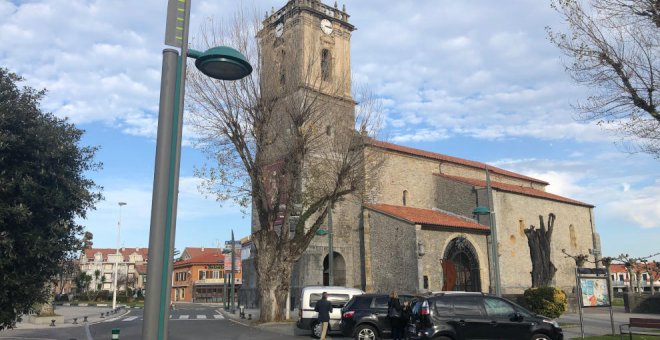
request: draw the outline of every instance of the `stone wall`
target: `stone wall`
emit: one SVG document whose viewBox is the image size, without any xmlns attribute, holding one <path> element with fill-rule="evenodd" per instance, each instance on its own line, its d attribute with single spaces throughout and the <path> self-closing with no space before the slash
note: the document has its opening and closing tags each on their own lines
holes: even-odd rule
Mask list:
<svg viewBox="0 0 660 340">
<path fill-rule="evenodd" d="M 560 250 L 564 249 L 571 254 L 589 254 L 589 249 L 594 248 L 592 234 L 591 208 L 571 204 L 517 194 L 493 190 L 495 212 L 498 241 L 498 250 L 500 261 L 500 274 L 502 285 L 502 292 L 508 294 L 519 294 L 531 286 L 531 277 L 530 273 L 532 268 L 528 243 L 524 230 L 531 225 L 539 228 L 539 215 L 542 215 L 547 228 L 548 213 L 554 213 L 556 217 L 552 238 L 551 251 L 551 258 L 553 263 L 557 268 L 553 285 L 569 293 L 573 292 L 575 284 L 574 260 L 565 256 Z"/>
<path fill-rule="evenodd" d="M 418 289 L 417 246 L 415 226 L 410 223 L 369 209 L 368 213 L 370 232 L 368 236 L 370 240 L 371 269 L 374 292 L 386 293 L 395 290 L 401 293 L 415 293 Z"/>
</svg>

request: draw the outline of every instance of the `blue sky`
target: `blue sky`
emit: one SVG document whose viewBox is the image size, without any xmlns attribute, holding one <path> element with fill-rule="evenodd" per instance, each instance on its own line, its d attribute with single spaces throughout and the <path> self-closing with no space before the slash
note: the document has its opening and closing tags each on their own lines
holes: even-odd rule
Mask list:
<svg viewBox="0 0 660 340">
<path fill-rule="evenodd" d="M 560 52 L 546 39 L 545 26 L 562 29 L 562 23 L 546 1 L 533 0 L 491 1 L 410 0 L 393 2 L 353 1 L 347 4 L 351 23 L 357 27 L 351 39 L 353 80 L 370 88 L 383 100 L 384 132 L 391 142 L 487 163 L 551 182 L 547 191 L 596 205 L 596 226 L 601 235 L 604 254 L 643 256 L 660 251 L 660 180 L 657 161 L 646 155 L 624 153 L 615 136 L 592 124 L 576 121 L 570 105 L 588 94 L 588 90 L 575 86 L 564 72 Z M 104 164 L 104 170 L 89 175 L 103 188 L 104 198 L 82 223 L 93 233 L 96 247 L 114 247 L 119 210 L 118 201 L 128 202 L 122 209 L 122 245 L 147 247 L 148 241 L 161 63 L 167 1 L 0 0 L 0 65 L 24 76 L 31 87 L 49 89 L 42 108 L 69 119 L 87 132 L 83 143 L 102 147 L 96 158 Z M 200 180 L 193 177 L 194 166 L 204 163 L 201 153 L 188 145 L 183 146 L 176 247 L 213 246 L 230 238 L 231 227 L 238 237 L 249 234 L 250 218 L 229 202 L 219 204 L 196 190 Z M 226 20 L 240 7 L 256 8 L 259 14 L 284 5 L 286 0 L 262 0 L 253 2 L 194 0 L 192 10 L 191 28 L 192 36 L 207 19 Z M 183 138 L 188 141 L 195 136 L 186 128 Z"/>
</svg>

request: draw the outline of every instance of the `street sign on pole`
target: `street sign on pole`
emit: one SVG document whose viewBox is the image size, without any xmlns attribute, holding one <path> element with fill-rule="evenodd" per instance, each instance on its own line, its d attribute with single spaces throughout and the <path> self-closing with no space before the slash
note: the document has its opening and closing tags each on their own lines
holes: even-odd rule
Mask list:
<svg viewBox="0 0 660 340">
<path fill-rule="evenodd" d="M 182 48 L 183 44 L 185 23 L 190 19 L 185 14 L 190 12 L 185 10 L 188 0 L 169 0 L 168 5 L 165 38 L 165 44 L 174 47 Z"/>
</svg>

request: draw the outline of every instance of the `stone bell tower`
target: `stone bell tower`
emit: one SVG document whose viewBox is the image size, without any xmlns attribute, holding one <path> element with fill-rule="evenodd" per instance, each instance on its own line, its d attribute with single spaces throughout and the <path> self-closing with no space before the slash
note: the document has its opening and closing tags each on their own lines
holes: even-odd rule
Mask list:
<svg viewBox="0 0 660 340">
<path fill-rule="evenodd" d="M 318 0 L 290 0 L 280 9 L 267 13 L 261 29 L 257 34 L 261 52 L 261 92 L 267 96 L 272 93 L 276 101 L 284 103 L 292 96 L 304 96 L 310 94 L 321 103 L 321 114 L 318 122 L 314 122 L 328 138 L 339 140 L 348 134 L 355 134 L 355 105 L 351 91 L 350 39 L 355 27 L 348 22 L 349 18 L 345 6 L 327 5 Z M 296 265 L 292 277 L 291 290 L 292 304 L 296 306 L 301 287 L 308 285 L 328 285 L 331 270 L 334 285 L 353 287 L 362 287 L 362 282 L 358 218 L 362 205 L 341 203 L 332 208 L 332 234 L 317 235 Z M 282 115 L 274 124 L 274 130 L 287 131 L 286 108 L 274 112 L 275 116 Z M 282 132 L 277 140 L 286 140 L 286 133 Z M 277 151 L 269 157 L 277 158 Z M 333 245 L 331 255 L 330 244 L 331 237 Z M 328 262 L 333 262 L 331 269 Z"/>
</svg>

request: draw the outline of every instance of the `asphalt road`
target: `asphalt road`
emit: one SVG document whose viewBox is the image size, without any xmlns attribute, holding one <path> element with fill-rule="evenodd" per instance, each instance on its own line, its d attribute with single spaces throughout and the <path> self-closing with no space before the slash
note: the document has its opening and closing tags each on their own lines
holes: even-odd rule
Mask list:
<svg viewBox="0 0 660 340">
<path fill-rule="evenodd" d="M 170 330 L 168 339 L 172 340 L 209 339 L 234 339 L 238 340 L 249 339 L 263 340 L 270 339 L 276 340 L 288 339 L 292 337 L 242 325 L 224 318 L 217 308 L 209 306 L 186 305 L 177 307 L 172 313 L 169 325 Z M 0 339 L 35 340 L 69 340 L 73 339 L 80 340 L 103 340 L 111 338 L 112 329 L 120 328 L 120 339 L 134 339 L 138 340 L 141 338 L 143 319 L 143 310 L 135 309 L 117 318 L 90 325 L 71 327 L 12 330 L 7 330 L 0 332 Z"/>
</svg>

